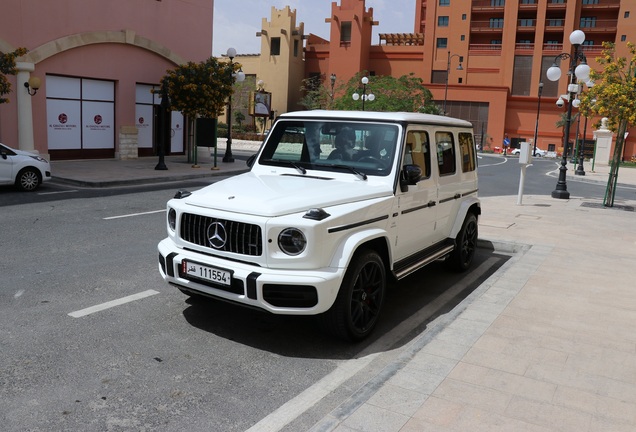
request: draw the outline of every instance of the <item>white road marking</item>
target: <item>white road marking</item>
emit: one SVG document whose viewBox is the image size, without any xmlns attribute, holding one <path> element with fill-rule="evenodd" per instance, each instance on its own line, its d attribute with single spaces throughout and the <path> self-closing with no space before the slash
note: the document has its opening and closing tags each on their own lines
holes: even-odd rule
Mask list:
<svg viewBox="0 0 636 432">
<path fill-rule="evenodd" d="M 75 193 L 79 191 L 77 190 L 68 190 L 66 191 L 62 191 L 44 192 L 39 192 L 38 195 L 49 195 L 58 194 L 71 193 Z"/>
<path fill-rule="evenodd" d="M 271 432 L 278 431 L 302 414 L 336 389 L 343 383 L 356 374 L 371 363 L 379 354 L 376 353 L 371 355 L 353 360 L 346 361 L 339 365 L 335 370 L 291 400 L 286 403 L 246 431 L 247 432 Z"/>
<path fill-rule="evenodd" d="M 69 313 L 68 315 L 75 318 L 79 318 L 87 315 L 101 311 L 117 306 L 134 301 L 148 297 L 154 295 L 159 294 L 159 292 L 154 290 L 148 290 L 143 292 L 118 299 L 73 312 Z"/>
<path fill-rule="evenodd" d="M 104 220 L 109 220 L 122 218 L 139 216 L 144 215 L 159 213 L 167 211 L 164 209 L 160 209 L 162 210 L 157 210 L 153 211 L 136 213 L 122 215 L 116 216 L 106 217 L 102 219 Z"/>
</svg>

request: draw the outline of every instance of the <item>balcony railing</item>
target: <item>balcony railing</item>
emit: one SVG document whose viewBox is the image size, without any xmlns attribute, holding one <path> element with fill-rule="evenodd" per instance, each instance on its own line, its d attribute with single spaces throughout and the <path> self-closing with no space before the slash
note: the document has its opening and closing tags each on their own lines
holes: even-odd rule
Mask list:
<svg viewBox="0 0 636 432">
<path fill-rule="evenodd" d="M 472 21 L 471 24 L 471 31 L 474 32 L 495 32 L 495 33 L 503 31 L 503 21 L 498 21 L 494 22 L 488 21 Z"/>
<path fill-rule="evenodd" d="M 502 44 L 469 44 L 469 50 L 470 54 L 494 55 L 500 55 L 502 48 Z"/>
<path fill-rule="evenodd" d="M 594 9 L 592 10 L 605 9 L 615 9 L 620 8 L 620 0 L 600 0 L 595 4 L 587 4 L 583 2 L 581 6 L 581 10 L 587 10 Z"/>
<path fill-rule="evenodd" d="M 473 0 L 472 5 L 472 10 L 503 10 L 505 7 L 505 0 Z M 507 1 L 513 1 L 509 0 Z"/>
</svg>

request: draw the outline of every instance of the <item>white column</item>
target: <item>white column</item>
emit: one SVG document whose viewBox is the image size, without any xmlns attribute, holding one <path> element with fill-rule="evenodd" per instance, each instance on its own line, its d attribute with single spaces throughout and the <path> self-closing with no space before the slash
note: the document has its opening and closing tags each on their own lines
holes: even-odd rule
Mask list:
<svg viewBox="0 0 636 432">
<path fill-rule="evenodd" d="M 26 151 L 35 152 L 34 142 L 33 125 L 32 100 L 23 84 L 29 81 L 30 73 L 34 71 L 35 66 L 33 63 L 21 62 L 16 62 L 16 67 L 17 71 L 16 78 L 16 88 L 15 92 L 17 96 L 18 116 L 18 149 Z"/>
<path fill-rule="evenodd" d="M 613 132 L 607 129 L 607 125 L 608 119 L 603 117 L 601 126 L 598 130 L 594 131 L 594 138 L 596 139 L 595 160 L 596 164 L 608 165 L 611 158 L 611 152 L 613 137 Z"/>
</svg>

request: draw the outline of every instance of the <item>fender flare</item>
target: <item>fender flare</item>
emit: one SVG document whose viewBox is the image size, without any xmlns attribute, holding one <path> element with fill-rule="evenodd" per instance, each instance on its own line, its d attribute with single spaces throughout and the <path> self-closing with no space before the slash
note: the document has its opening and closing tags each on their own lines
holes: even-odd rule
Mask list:
<svg viewBox="0 0 636 432">
<path fill-rule="evenodd" d="M 347 268 L 355 253 L 361 245 L 370 241 L 381 239 L 386 244 L 389 256 L 389 261 L 391 258 L 391 250 L 386 231 L 378 228 L 375 228 L 357 232 L 356 232 L 342 239 L 339 245 L 335 249 L 330 263 L 330 267 L 341 268 Z M 388 265 L 391 263 L 385 263 Z"/>
<path fill-rule="evenodd" d="M 449 235 L 449 238 L 455 239 L 462 227 L 467 214 L 471 211 L 475 213 L 478 220 L 481 214 L 481 210 L 479 198 L 472 197 L 463 201 L 462 202 L 459 209 L 453 226 Z"/>
</svg>

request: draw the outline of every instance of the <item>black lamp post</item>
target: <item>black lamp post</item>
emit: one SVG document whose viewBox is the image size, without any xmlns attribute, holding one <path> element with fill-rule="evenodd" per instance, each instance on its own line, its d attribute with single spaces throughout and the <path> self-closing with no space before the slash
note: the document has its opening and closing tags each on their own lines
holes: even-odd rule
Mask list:
<svg viewBox="0 0 636 432">
<path fill-rule="evenodd" d="M 362 92 L 361 96 L 358 92 L 353 93 L 352 98 L 356 101 L 361 99 L 362 103 L 362 111 L 366 110 L 365 109 L 365 102 L 367 99 L 370 103 L 375 99 L 375 95 L 372 93 L 367 94 L 367 86 L 369 82 L 369 78 L 364 76 L 361 80 L 362 86 Z"/>
<path fill-rule="evenodd" d="M 222 161 L 227 163 L 228 162 L 234 162 L 231 146 L 232 146 L 232 93 L 229 94 L 228 101 L 228 135 L 226 147 L 224 155 Z M 233 48 L 228 48 L 226 55 L 229 59 L 229 70 L 232 87 L 235 81 L 235 80 L 241 82 L 245 79 L 245 74 L 241 71 L 234 73 L 233 60 L 236 56 L 236 50 Z"/>
<path fill-rule="evenodd" d="M 585 55 L 580 51 L 580 47 L 585 40 L 585 34 L 580 30 L 575 30 L 570 35 L 570 41 L 574 48 L 574 54 L 562 53 L 556 56 L 553 65 L 546 71 L 547 78 L 551 81 L 559 81 L 562 72 L 556 63 L 558 59 L 570 59 L 568 91 L 569 97 L 564 135 L 563 151 L 563 155 L 559 172 L 559 176 L 555 190 L 551 194 L 552 198 L 565 199 L 569 199 L 570 195 L 567 189 L 566 178 L 570 128 L 572 113 L 573 102 L 579 90 L 579 85 L 576 80 L 588 81 L 590 69 L 587 64 Z M 582 62 L 578 65 L 579 60 Z"/>
<path fill-rule="evenodd" d="M 459 58 L 459 64 L 457 68 L 457 70 L 463 70 L 462 64 L 461 59 L 462 61 L 462 57 L 460 55 L 456 54 L 451 55 L 449 50 L 447 58 L 447 65 L 445 85 L 444 101 L 443 108 L 443 115 L 447 115 L 446 109 L 447 101 L 447 97 L 449 80 L 451 60 L 454 56 Z"/>
<path fill-rule="evenodd" d="M 166 146 L 171 127 L 170 123 L 170 103 L 166 87 L 162 84 L 161 89 L 161 100 L 159 108 L 159 122 L 160 126 L 159 130 L 158 163 L 155 167 L 154 170 L 168 170 L 168 169 L 165 163 L 165 154 Z"/>
<path fill-rule="evenodd" d="M 537 144 L 538 136 L 539 114 L 540 116 L 540 105 L 543 87 L 543 82 L 540 82 L 538 86 L 538 98 L 537 113 L 536 120 L 534 137 L 533 146 L 533 156 L 537 157 L 536 156 Z"/>
<path fill-rule="evenodd" d="M 330 76 L 331 91 L 330 95 L 331 99 L 331 104 L 333 105 L 329 108 L 333 108 L 334 94 L 334 88 L 336 80 L 336 74 L 334 73 L 333 72 Z"/>
</svg>

